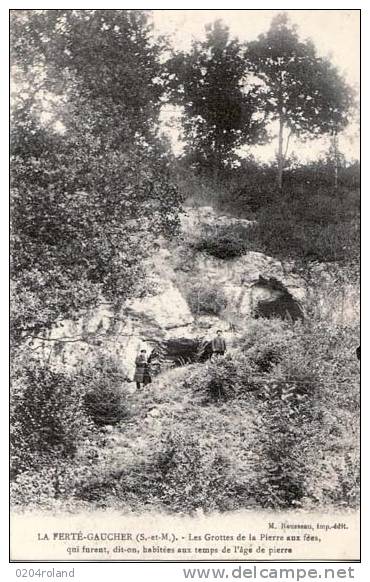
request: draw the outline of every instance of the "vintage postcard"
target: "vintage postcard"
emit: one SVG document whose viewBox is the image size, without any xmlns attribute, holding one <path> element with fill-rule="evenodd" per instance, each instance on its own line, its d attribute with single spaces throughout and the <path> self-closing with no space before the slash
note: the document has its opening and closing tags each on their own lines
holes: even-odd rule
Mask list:
<svg viewBox="0 0 370 582">
<path fill-rule="evenodd" d="M 360 561 L 360 553 L 360 95 L 360 10 L 252 10 L 10 9 L 11 286 L 11 498 L 11 562 L 156 561 L 169 562 Z"/>
</svg>

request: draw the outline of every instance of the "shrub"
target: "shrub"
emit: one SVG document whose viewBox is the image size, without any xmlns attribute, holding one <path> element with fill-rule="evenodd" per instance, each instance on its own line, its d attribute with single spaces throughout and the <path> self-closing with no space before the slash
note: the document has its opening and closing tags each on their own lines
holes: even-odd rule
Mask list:
<svg viewBox="0 0 370 582">
<path fill-rule="evenodd" d="M 224 511 L 247 506 L 251 503 L 248 486 L 253 474 L 251 466 L 250 451 L 243 448 L 243 435 L 248 421 L 243 420 L 239 409 L 238 426 L 232 426 L 231 418 L 223 415 L 216 411 L 208 411 L 209 418 L 207 423 L 213 430 L 207 431 L 198 426 L 191 430 L 187 427 L 179 426 L 164 439 L 164 448 L 158 456 L 156 468 L 158 478 L 153 488 L 161 503 L 173 510 L 187 513 L 199 509 L 206 511 Z M 203 421 L 205 414 L 200 414 Z"/>
<path fill-rule="evenodd" d="M 257 448 L 260 459 L 260 470 L 254 485 L 255 495 L 262 507 L 281 508 L 300 504 L 307 488 L 306 482 L 307 470 L 310 465 L 306 456 L 307 445 L 311 444 L 313 428 L 310 421 L 311 407 L 310 399 L 306 393 L 304 402 L 297 402 L 294 386 L 289 382 L 281 382 L 272 386 L 268 384 L 265 399 L 260 405 L 260 415 L 258 421 L 258 443 Z"/>
<path fill-rule="evenodd" d="M 279 191 L 276 182 L 275 177 L 272 172 L 266 173 L 262 171 L 258 176 L 249 176 L 248 182 L 241 188 L 235 190 L 230 198 L 228 205 L 236 210 L 240 209 L 243 215 L 249 213 L 250 214 L 256 212 L 275 201 L 279 196 Z"/>
<path fill-rule="evenodd" d="M 194 367 L 189 375 L 182 380 L 182 389 L 191 390 L 195 402 L 197 402 L 201 405 L 215 403 L 221 403 L 236 400 L 249 401 L 254 398 L 253 394 L 259 387 L 259 382 L 256 378 L 256 367 L 244 355 L 239 352 L 235 352 L 232 354 L 227 354 Z"/>
<path fill-rule="evenodd" d="M 252 231 L 250 226 L 236 225 L 222 226 L 205 229 L 200 234 L 198 238 L 192 245 L 195 250 L 209 254 L 217 258 L 226 259 L 232 259 L 243 255 L 247 251 Z"/>
<path fill-rule="evenodd" d="M 227 299 L 222 288 L 208 282 L 207 283 L 195 282 L 186 290 L 186 299 L 193 314 L 197 316 L 202 315 L 218 315 L 227 307 Z"/>
<path fill-rule="evenodd" d="M 35 507 L 39 509 L 48 509 L 63 505 L 64 509 L 74 505 L 79 499 L 78 494 L 82 486 L 87 482 L 94 482 L 98 475 L 101 477 L 104 472 L 100 463 L 102 455 L 104 440 L 98 433 L 91 433 L 89 437 L 80 442 L 76 455 L 72 458 L 56 458 L 51 462 L 40 463 L 37 467 L 28 469 L 19 474 L 12 481 L 10 487 L 10 495 L 12 505 Z"/>
<path fill-rule="evenodd" d="M 249 322 L 247 330 L 239 341 L 239 346 L 241 350 L 256 367 L 259 372 L 270 372 L 274 364 L 277 364 L 282 358 L 284 354 L 288 354 L 293 355 L 297 348 L 296 343 L 297 339 L 294 333 L 294 327 L 288 322 L 278 319 L 259 319 Z"/>
<path fill-rule="evenodd" d="M 71 457 L 75 455 L 79 442 L 88 434 L 91 427 L 83 405 L 83 394 L 80 387 L 76 385 L 76 379 L 73 373 L 60 372 L 54 369 L 49 365 L 31 360 L 23 363 L 21 368 L 14 375 L 12 385 L 11 412 L 11 433 L 10 437 L 11 451 L 11 472 L 13 477 L 20 472 L 37 467 L 42 463 L 39 459 L 44 459 L 46 463 L 52 463 L 51 459 Z"/>
<path fill-rule="evenodd" d="M 359 444 L 358 432 L 359 406 L 358 367 L 353 348 L 356 344 L 356 330 L 333 325 L 312 323 L 292 325 L 292 335 L 288 339 L 288 345 L 294 345 L 294 351 L 281 349 L 278 363 L 272 365 L 265 397 L 261 402 L 261 411 L 259 428 L 260 436 L 256 441 L 260 443 L 261 471 L 255 486 L 261 492 L 260 502 L 269 506 L 283 507 L 293 504 L 313 504 L 330 505 L 340 501 L 340 505 L 354 507 L 358 502 L 359 465 L 356 460 Z M 345 476 L 346 467 L 351 467 L 351 475 Z M 352 460 L 348 461 L 349 452 Z"/>
<path fill-rule="evenodd" d="M 44 466 L 40 465 L 35 469 L 28 469 L 21 473 L 11 482 L 10 489 L 10 500 L 13 506 L 19 506 L 36 507 L 39 509 L 48 509 L 52 508 L 59 502 L 67 498 L 71 498 L 75 494 L 76 484 L 82 475 L 91 477 L 91 472 L 85 464 L 81 465 L 77 465 L 71 460 L 67 462 L 61 458 L 53 464 L 47 462 Z"/>
<path fill-rule="evenodd" d="M 97 438 L 92 421 L 97 425 L 116 423 L 126 417 L 127 411 L 122 393 L 122 386 L 126 376 L 113 360 L 100 358 L 95 364 L 69 371 L 59 371 L 47 362 L 17 360 L 12 385 L 11 414 L 11 458 L 12 502 L 19 504 L 35 503 L 42 506 L 55 499 L 73 494 L 83 473 L 85 477 L 90 474 L 89 467 L 98 454 L 89 441 Z M 74 464 L 74 460 L 82 449 L 83 453 L 82 463 Z"/>
<path fill-rule="evenodd" d="M 113 358 L 101 357 L 94 364 L 82 368 L 79 374 L 79 380 L 84 388 L 84 402 L 87 412 L 96 425 L 100 426 L 106 424 L 114 425 L 124 419 L 128 415 L 128 410 L 124 398 L 122 388 L 127 379 L 125 371 L 119 367 L 116 361 Z"/>
</svg>

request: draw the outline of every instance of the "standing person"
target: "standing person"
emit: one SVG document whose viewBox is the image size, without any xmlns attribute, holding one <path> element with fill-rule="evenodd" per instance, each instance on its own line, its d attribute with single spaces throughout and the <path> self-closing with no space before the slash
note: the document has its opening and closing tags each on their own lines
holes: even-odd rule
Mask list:
<svg viewBox="0 0 370 582">
<path fill-rule="evenodd" d="M 151 379 L 152 374 L 151 365 L 151 355 L 150 355 L 147 360 L 145 365 L 143 379 L 143 385 L 146 386 L 146 385 L 151 383 L 152 381 L 152 377 Z"/>
<path fill-rule="evenodd" d="M 224 355 L 226 350 L 226 343 L 221 330 L 217 330 L 217 334 L 216 336 L 212 341 L 212 356 L 217 355 Z"/>
<path fill-rule="evenodd" d="M 148 364 L 150 380 L 151 380 L 152 376 L 156 376 L 160 373 L 161 369 L 161 362 L 160 355 L 156 348 L 155 347 L 148 358 Z"/>
<path fill-rule="evenodd" d="M 137 389 L 140 389 L 142 382 L 144 385 L 149 382 L 147 382 L 145 376 L 146 375 L 147 361 L 146 350 L 142 349 L 135 359 L 136 370 L 135 371 L 134 380 L 136 383 Z"/>
</svg>

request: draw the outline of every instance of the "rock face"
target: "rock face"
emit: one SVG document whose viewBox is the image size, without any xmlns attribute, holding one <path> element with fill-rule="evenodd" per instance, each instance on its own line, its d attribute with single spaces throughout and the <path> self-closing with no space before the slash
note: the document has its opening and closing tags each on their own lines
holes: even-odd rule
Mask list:
<svg viewBox="0 0 370 582">
<path fill-rule="evenodd" d="M 192 271 L 192 276 L 202 281 L 204 285 L 216 285 L 223 290 L 226 296 L 230 312 L 239 317 L 252 316 L 257 301 L 276 297 L 277 293 L 276 289 L 268 285 L 259 285 L 260 276 L 267 280 L 274 277 L 289 292 L 296 301 L 301 301 L 305 296 L 304 282 L 299 277 L 285 272 L 280 262 L 261 253 L 251 251 L 240 257 L 226 261 L 201 253 L 195 255 Z"/>
<path fill-rule="evenodd" d="M 126 313 L 130 313 L 133 318 L 138 319 L 144 319 L 153 322 L 154 326 L 164 330 L 186 326 L 193 323 L 194 319 L 191 313 L 187 303 L 180 291 L 171 280 L 166 282 L 165 288 L 156 295 L 128 302 L 125 309 Z"/>
<path fill-rule="evenodd" d="M 131 300 L 123 304 L 118 314 L 105 305 L 86 315 L 84 319 L 78 322 L 64 321 L 49 334 L 47 345 L 51 356 L 57 358 L 65 365 L 71 365 L 94 358 L 100 353 L 116 358 L 125 369 L 129 379 L 133 378 L 135 357 L 140 349 L 146 348 L 148 352 L 166 346 L 171 360 L 176 359 L 176 344 L 179 348 L 178 357 L 182 357 L 180 351 L 193 353 L 201 339 L 210 340 L 218 329 L 223 330 L 227 342 L 241 329 L 249 318 L 276 315 L 285 316 L 287 311 L 294 320 L 303 316 L 301 303 L 305 296 L 305 288 L 303 282 L 283 267 L 279 261 L 258 252 L 249 252 L 242 256 L 231 260 L 219 259 L 201 252 L 189 253 L 187 242 L 205 225 L 218 225 L 227 226 L 241 224 L 247 227 L 250 221 L 217 215 L 210 206 L 196 209 L 187 209 L 182 218 L 182 244 L 178 241 L 170 244 L 163 240 L 159 241 L 157 250 L 150 259 L 147 266 L 153 282 L 153 293 L 145 298 Z M 217 314 L 193 315 L 186 298 L 188 288 L 195 282 L 203 288 L 216 287 L 225 295 L 227 305 Z"/>
<path fill-rule="evenodd" d="M 126 371 L 128 379 L 132 379 L 134 374 L 136 356 L 141 349 L 146 349 L 149 354 L 159 344 L 173 333 L 180 335 L 194 323 L 194 318 L 184 297 L 171 279 L 175 277 L 169 267 L 166 273 L 166 278 L 159 279 L 156 293 L 143 298 L 127 301 L 122 307 L 119 313 L 114 313 L 107 307 L 102 307 L 87 314 L 84 319 L 78 322 L 64 321 L 57 328 L 53 329 L 47 339 L 49 345 L 54 346 L 54 355 L 61 355 L 62 362 L 67 365 L 71 366 L 95 356 L 98 352 L 108 353 L 119 361 Z M 61 354 L 57 353 L 62 345 Z"/>
<path fill-rule="evenodd" d="M 264 302 L 277 304 L 282 301 L 289 305 L 288 311 L 295 312 L 295 316 L 303 317 L 303 312 L 300 306 L 306 295 L 305 283 L 301 278 L 290 272 L 289 266 L 284 268 L 280 261 L 267 256 L 262 253 L 250 251 L 240 257 L 227 260 L 220 259 L 200 251 L 186 260 L 181 255 L 177 258 L 173 257 L 175 268 L 180 275 L 182 282 L 186 287 L 186 280 L 191 278 L 201 281 L 203 286 L 217 287 L 225 293 L 228 307 L 223 314 L 223 319 L 235 324 L 239 320 L 255 316 L 259 302 Z M 224 216 L 217 216 L 212 207 L 203 207 L 196 209 L 188 209 L 182 220 L 183 230 L 189 238 L 195 237 L 199 231 L 205 227 L 230 226 L 241 225 L 245 228 L 254 223 L 247 220 Z M 284 311 L 280 310 L 279 316 L 283 316 Z"/>
</svg>

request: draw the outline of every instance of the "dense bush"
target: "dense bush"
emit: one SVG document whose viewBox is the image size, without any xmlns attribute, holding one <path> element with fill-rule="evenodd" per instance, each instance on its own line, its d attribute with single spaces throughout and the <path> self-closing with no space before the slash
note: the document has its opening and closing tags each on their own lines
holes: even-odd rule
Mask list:
<svg viewBox="0 0 370 582">
<path fill-rule="evenodd" d="M 230 259 L 241 256 L 248 251 L 257 251 L 284 260 L 296 260 L 300 265 L 315 262 L 346 264 L 358 261 L 360 249 L 360 231 L 358 201 L 325 196 L 295 197 L 283 197 L 260 210 L 255 216 L 256 222 L 248 226 L 239 225 L 205 228 L 191 245 L 194 249 L 222 259 Z"/>
<path fill-rule="evenodd" d="M 80 372 L 80 382 L 82 382 L 84 387 L 84 402 L 86 410 L 88 414 L 96 424 L 100 426 L 106 424 L 112 425 L 124 419 L 128 412 L 126 404 L 124 400 L 122 388 L 127 379 L 125 371 L 120 368 L 114 359 L 104 358 L 100 358 L 92 365 L 83 367 Z"/>
<path fill-rule="evenodd" d="M 251 413 L 246 408 L 229 403 L 227 410 L 222 407 L 202 408 L 198 413 L 198 418 L 194 418 L 192 428 L 181 423 L 163 437 L 163 449 L 155 460 L 159 478 L 156 483 L 154 490 L 161 503 L 175 511 L 186 512 L 201 509 L 205 511 L 223 511 L 253 506 L 255 502 L 251 494 L 256 467 L 254 462 L 251 429 Z M 245 447 L 246 437 L 251 446 Z"/>
<path fill-rule="evenodd" d="M 99 454 L 99 435 L 94 425 L 115 424 L 126 417 L 128 413 L 127 406 L 123 398 L 123 386 L 127 377 L 114 360 L 99 357 L 94 364 L 86 365 L 70 371 L 60 371 L 47 362 L 43 363 L 39 360 L 17 363 L 12 382 L 11 417 L 11 493 L 12 503 L 23 505 L 35 504 L 41 507 L 50 506 L 55 500 L 73 497 L 85 481 L 96 477 L 92 468 Z"/>
<path fill-rule="evenodd" d="M 10 497 L 12 505 L 19 506 L 35 507 L 39 509 L 49 509 L 54 508 L 58 505 L 63 505 L 63 509 L 67 509 L 69 504 L 73 499 L 79 489 L 80 484 L 86 479 L 91 478 L 94 473 L 94 463 L 96 463 L 96 455 L 94 459 L 88 459 L 89 453 L 85 450 L 85 457 L 82 463 L 80 459 L 55 459 L 55 464 L 49 463 L 42 464 L 34 469 L 28 469 L 21 473 L 10 483 Z"/>
<path fill-rule="evenodd" d="M 215 257 L 223 259 L 230 259 L 241 256 L 248 250 L 250 239 L 252 235 L 252 229 L 248 226 L 232 226 L 221 226 L 204 229 L 200 234 L 197 239 L 192 245 L 194 249 L 200 252 L 204 252 Z"/>
<path fill-rule="evenodd" d="M 241 188 L 237 187 L 228 198 L 226 198 L 223 205 L 228 208 L 234 213 L 239 211 L 243 215 L 249 215 L 258 211 L 268 205 L 276 201 L 279 196 L 279 192 L 277 187 L 274 168 L 265 169 L 260 168 L 256 173 L 248 173 L 246 179 L 244 178 L 244 184 Z"/>
<path fill-rule="evenodd" d="M 193 314 L 197 316 L 200 315 L 219 315 L 221 311 L 225 309 L 227 305 L 227 299 L 222 288 L 208 282 L 203 283 L 199 282 L 194 282 L 186 291 L 186 299 Z"/>
<path fill-rule="evenodd" d="M 235 352 L 232 356 L 228 354 L 217 359 L 209 360 L 197 369 L 196 373 L 191 375 L 183 381 L 183 386 L 191 389 L 195 399 L 202 404 L 206 403 L 223 402 L 229 401 L 237 398 L 250 400 L 250 393 L 258 389 L 258 385 L 255 381 L 255 374 L 256 370 L 254 364 L 242 354 Z"/>
<path fill-rule="evenodd" d="M 247 329 L 239 341 L 240 350 L 254 363 L 259 372 L 270 372 L 275 364 L 279 363 L 284 355 L 289 355 L 293 357 L 296 349 L 296 334 L 294 331 L 301 327 L 297 323 L 295 328 L 288 322 L 278 319 L 257 319 L 249 322 Z"/>
<path fill-rule="evenodd" d="M 260 500 L 262 504 L 281 507 L 291 504 L 334 504 L 338 502 L 345 506 L 355 506 L 359 500 L 359 465 L 358 461 L 359 441 L 359 371 L 354 352 L 358 330 L 349 326 L 330 325 L 326 322 L 317 323 L 295 324 L 290 332 L 282 321 L 280 340 L 277 321 L 275 327 L 275 343 L 280 346 L 279 361 L 272 367 L 265 400 L 261 403 L 258 441 L 261 458 L 271 461 L 262 464 L 257 486 L 261 494 Z M 254 334 L 254 345 L 243 351 L 248 356 L 254 356 L 263 350 L 265 339 L 262 333 Z"/>
<path fill-rule="evenodd" d="M 225 197 L 223 204 L 235 213 L 238 210 L 245 214 L 257 212 L 272 204 L 278 203 L 282 196 L 289 196 L 298 197 L 308 200 L 313 197 L 318 196 L 335 200 L 338 196 L 351 200 L 351 192 L 359 190 L 359 168 L 355 166 L 347 168 L 342 168 L 338 182 L 338 189 L 334 189 L 334 171 L 328 168 L 325 164 L 319 165 L 312 164 L 312 166 L 300 166 L 286 170 L 284 176 L 283 193 L 277 188 L 275 176 L 276 169 L 272 166 L 255 166 L 252 171 L 250 167 L 239 177 L 244 183 L 242 187 L 237 186 L 231 196 Z"/>
<path fill-rule="evenodd" d="M 42 464 L 44 459 L 46 464 L 51 463 L 55 460 L 74 456 L 80 443 L 87 436 L 92 426 L 85 411 L 83 400 L 83 393 L 73 373 L 60 372 L 46 364 L 31 360 L 23 363 L 14 376 L 12 384 L 11 413 L 11 433 L 10 437 L 11 449 L 11 472 L 13 476 L 28 469 L 36 468 Z"/>
</svg>

